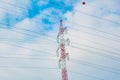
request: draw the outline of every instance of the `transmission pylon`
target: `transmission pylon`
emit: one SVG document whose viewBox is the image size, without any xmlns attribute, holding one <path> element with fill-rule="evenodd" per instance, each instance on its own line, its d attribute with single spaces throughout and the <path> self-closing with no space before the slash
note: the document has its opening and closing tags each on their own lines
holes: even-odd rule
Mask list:
<svg viewBox="0 0 120 80">
<path fill-rule="evenodd" d="M 58 57 L 60 53 L 60 58 L 58 62 L 59 68 L 61 69 L 62 79 L 63 80 L 68 80 L 68 75 L 66 65 L 66 60 L 69 60 L 69 55 L 66 51 L 65 47 L 67 44 L 68 46 L 70 42 L 68 38 L 65 38 L 65 36 L 67 33 L 67 27 L 63 27 L 62 22 L 62 20 L 60 20 L 60 26 L 57 38 L 57 42 L 59 43 L 59 46 L 57 50 L 57 55 Z"/>
</svg>

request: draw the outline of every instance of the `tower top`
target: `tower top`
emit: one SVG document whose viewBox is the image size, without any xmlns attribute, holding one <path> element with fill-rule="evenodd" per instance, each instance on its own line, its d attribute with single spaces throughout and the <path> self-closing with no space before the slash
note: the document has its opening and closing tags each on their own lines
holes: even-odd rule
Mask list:
<svg viewBox="0 0 120 80">
<path fill-rule="evenodd" d="M 62 24 L 62 20 L 60 20 L 60 24 L 59 33 L 62 34 L 64 33 L 64 29 Z"/>
</svg>

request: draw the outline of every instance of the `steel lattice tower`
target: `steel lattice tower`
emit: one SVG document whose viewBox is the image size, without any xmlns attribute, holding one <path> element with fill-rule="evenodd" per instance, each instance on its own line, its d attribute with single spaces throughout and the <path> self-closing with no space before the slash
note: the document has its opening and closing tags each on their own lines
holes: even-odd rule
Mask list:
<svg viewBox="0 0 120 80">
<path fill-rule="evenodd" d="M 69 54 L 67 53 L 66 52 L 65 46 L 68 45 L 69 45 L 69 40 L 68 38 L 64 39 L 66 38 L 64 37 L 66 33 L 67 35 L 67 28 L 65 27 L 63 27 L 62 22 L 62 20 L 60 20 L 60 25 L 59 32 L 57 37 L 57 41 L 59 44 L 59 46 L 57 50 L 57 55 L 58 57 L 60 53 L 60 58 L 58 64 L 59 62 L 59 68 L 61 69 L 62 79 L 63 80 L 68 80 L 68 75 L 66 65 L 66 59 L 69 60 Z"/>
</svg>

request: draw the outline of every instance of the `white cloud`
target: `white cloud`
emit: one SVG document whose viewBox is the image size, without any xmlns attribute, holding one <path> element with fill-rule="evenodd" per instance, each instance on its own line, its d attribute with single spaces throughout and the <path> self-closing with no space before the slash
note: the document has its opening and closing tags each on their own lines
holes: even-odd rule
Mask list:
<svg viewBox="0 0 120 80">
<path fill-rule="evenodd" d="M 49 3 L 49 0 L 40 0 L 38 3 L 39 6 L 43 6 Z"/>
<path fill-rule="evenodd" d="M 93 1 L 88 3 L 87 2 L 86 0 L 86 5 L 83 5 L 79 2 L 75 5 L 74 10 L 70 12 L 68 12 L 63 16 L 67 18 L 67 19 L 65 23 L 68 27 L 69 32 L 70 36 L 70 40 L 73 42 L 81 43 L 79 44 L 75 44 L 75 46 L 77 46 L 94 51 L 96 51 L 95 54 L 93 53 L 95 52 L 88 52 L 84 50 L 83 51 L 79 49 L 75 50 L 74 48 L 68 49 L 70 50 L 71 58 L 74 57 L 76 59 L 82 59 L 86 61 L 98 64 L 112 67 L 117 68 L 119 68 L 115 66 L 119 66 L 118 62 L 115 61 L 109 58 L 107 58 L 103 56 L 99 56 L 95 55 L 96 54 L 98 53 L 98 55 L 103 53 L 105 54 L 112 55 L 116 56 L 115 55 L 114 53 L 112 54 L 102 51 L 102 49 L 105 50 L 109 51 L 118 53 L 119 55 L 119 48 L 120 46 L 119 41 L 120 37 L 113 36 L 105 33 L 98 32 L 98 31 L 87 28 L 84 27 L 87 26 L 91 28 L 95 28 L 99 30 L 104 31 L 111 34 L 119 35 L 120 28 L 118 23 L 117 25 L 111 22 L 100 19 L 93 17 L 89 16 L 83 13 L 93 14 L 94 16 L 98 16 L 107 19 L 112 20 L 116 22 L 119 22 L 120 18 L 119 19 L 119 15 L 111 13 L 107 13 L 108 10 L 113 11 L 120 9 L 120 8 L 118 8 L 117 2 L 110 0 L 112 1 L 101 1 L 95 0 L 97 1 Z M 91 71 L 88 71 L 90 70 L 98 75 L 100 74 L 95 72 L 98 70 L 94 71 L 93 69 L 88 69 L 87 67 L 88 70 L 84 71 L 83 72 L 91 73 Z M 101 49 L 101 51 L 99 51 L 95 49 L 89 47 L 85 47 L 86 45 L 89 46 L 91 46 L 98 49 Z M 86 26 L 81 26 L 73 24 L 71 22 L 83 25 L 85 25 Z M 95 42 L 99 44 L 94 44 L 91 42 Z M 82 69 L 82 67 L 80 64 L 78 69 L 81 67 Z M 106 74 L 104 78 L 107 79 Z M 100 36 L 105 37 L 105 38 L 101 38 Z M 90 34 L 94 34 L 96 36 L 94 36 Z M 106 38 L 110 38 L 111 39 L 104 39 Z M 104 10 L 100 9 L 102 8 L 106 10 Z M 113 39 L 113 41 L 109 40 L 112 39 Z M 72 42 L 71 45 L 74 45 Z M 118 55 L 115 57 L 119 57 Z M 73 65 L 70 66 L 74 66 L 74 63 Z M 101 75 L 99 76 L 104 76 L 102 75 Z M 113 76 L 112 76 L 110 77 L 115 77 Z M 116 50 L 117 48 L 117 52 Z M 102 73 L 101 71 L 100 73 Z M 110 75 L 112 75 L 111 73 Z M 80 11 L 82 12 L 79 12 Z M 114 48 L 116 49 L 113 49 Z"/>
<path fill-rule="evenodd" d="M 16 57 L 15 59 L 10 58 L 6 60 L 6 58 L 1 60 L 6 62 L 7 63 L 0 62 L 2 66 L 3 65 L 7 65 L 14 67 L 28 66 L 41 67 L 39 66 L 46 67 L 58 67 L 56 62 L 60 59 L 56 56 L 56 50 L 58 45 L 56 41 L 56 38 L 51 38 L 43 35 L 43 36 L 38 34 L 34 34 L 28 31 L 20 30 L 16 28 L 21 28 L 39 32 L 43 30 L 44 26 L 44 25 L 41 20 L 39 20 L 47 16 L 40 14 L 31 19 L 27 18 L 17 23 L 16 23 L 12 29 L 0 29 L 0 39 L 17 45 L 22 46 L 26 48 L 35 49 L 33 50 L 25 49 L 1 43 L 0 44 L 0 55 L 4 56 L 6 55 L 10 57 Z M 119 5 L 116 6 L 117 2 L 112 1 L 104 2 L 96 0 L 97 1 L 90 2 L 85 5 L 81 5 L 81 2 L 79 2 L 74 6 L 74 10 L 70 12 L 68 12 L 63 16 L 65 17 L 70 21 L 80 24 L 90 26 L 91 28 L 95 28 L 101 30 L 114 34 L 118 34 L 120 30 L 120 27 L 115 27 L 116 25 L 112 23 L 94 18 L 83 14 L 82 13 L 78 13 L 75 9 L 91 14 L 94 14 L 104 18 L 111 19 L 114 21 L 119 21 L 118 14 L 116 18 L 116 14 L 112 14 L 112 13 L 104 15 L 105 11 L 100 9 L 101 7 L 104 8 L 102 4 L 109 10 L 112 8 L 117 10 Z M 116 41 L 111 41 L 107 39 L 101 39 L 99 36 L 108 37 L 116 40 L 118 39 L 119 40 L 120 38 L 111 36 L 109 35 L 92 30 L 73 24 L 64 21 L 64 25 L 69 27 L 68 28 L 68 35 L 69 37 L 72 45 L 78 46 L 83 48 L 93 50 L 99 52 L 101 52 L 90 48 L 85 47 L 84 45 L 92 46 L 96 48 L 104 49 L 110 51 L 115 51 L 117 54 L 120 50 L 119 51 L 120 44 L 115 42 Z M 25 79 L 36 77 L 38 78 L 43 77 L 41 78 L 45 80 L 47 79 L 43 73 L 46 73 L 50 80 L 51 79 L 57 80 L 60 76 L 60 71 L 57 70 L 52 72 L 47 70 L 38 70 L 31 70 L 29 69 L 27 70 L 19 68 L 17 69 L 10 69 L 9 71 L 0 69 L 0 71 L 3 79 L 8 80 L 7 78 L 5 78 L 7 72 L 9 79 L 12 79 L 16 80 L 19 75 L 22 75 L 20 79 L 23 77 L 27 78 Z M 111 67 L 118 68 L 119 64 L 111 59 L 104 57 L 91 54 L 88 52 L 73 48 L 74 47 L 67 47 L 67 51 L 69 52 L 71 58 L 83 60 L 94 63 Z M 79 71 L 85 73 L 90 74 L 94 73 L 95 75 L 99 77 L 104 77 L 105 79 L 109 78 L 106 76 L 114 77 L 113 75 L 108 72 L 106 72 L 86 66 L 87 65 L 83 66 L 80 64 L 76 64 L 71 62 L 67 62 L 68 64 L 68 69 Z M 50 36 L 56 37 L 58 32 L 57 33 L 58 26 L 59 28 L 59 23 L 56 23 L 53 27 L 53 31 L 46 32 L 47 35 L 52 35 Z M 59 14 L 60 12 L 54 8 L 50 8 L 43 11 L 42 13 L 46 13 L 51 15 L 52 11 L 58 11 Z M 36 36 L 37 37 L 30 37 L 29 35 L 21 34 L 14 32 L 13 32 L 9 30 L 20 31 L 21 33 L 25 33 Z M 88 34 L 81 31 L 84 31 L 95 34 L 100 35 L 97 37 Z M 29 7 L 29 1 L 27 3 L 26 1 L 24 5 L 24 7 Z M 70 78 L 74 78 L 74 76 L 70 73 L 69 72 Z M 44 51 L 50 53 L 48 54 L 47 54 L 38 51 L 40 51 Z M 40 5 L 44 5 L 48 2 L 44 3 L 40 2 Z M 54 21 L 58 19 L 53 19 L 49 17 L 49 20 L 53 20 Z M 73 44 L 72 42 L 76 42 L 81 44 Z M 99 44 L 93 44 L 91 41 L 98 43 Z M 89 5 L 95 5 L 93 4 L 98 5 L 95 7 Z M 119 50 L 117 51 L 112 48 L 116 48 Z M 1 17 L 2 15 L 7 12 L 2 12 Z M 50 77 L 54 75 L 58 75 L 55 77 Z M 33 57 L 36 58 L 40 58 L 38 59 L 32 59 Z M 77 30 L 71 29 L 73 28 L 77 28 Z M 116 80 L 118 80 L 119 77 L 115 75 L 117 77 Z M 41 74 L 39 75 L 35 75 L 36 73 Z M 22 11 L 18 9 L 17 11 L 21 11 L 22 15 Z M 102 44 L 107 46 L 98 45 Z M 38 60 L 42 58 L 44 59 L 42 60 Z M 20 5 L 24 2 L 23 0 Z M 110 6 L 114 6 L 114 8 L 112 7 Z M 40 19 L 36 19 L 36 18 L 40 18 Z M 33 51 L 35 50 L 39 50 L 37 51 Z M 83 79 L 86 77 L 82 77 Z M 27 59 L 24 58 L 29 58 Z M 46 61 L 44 60 L 47 59 Z"/>
</svg>

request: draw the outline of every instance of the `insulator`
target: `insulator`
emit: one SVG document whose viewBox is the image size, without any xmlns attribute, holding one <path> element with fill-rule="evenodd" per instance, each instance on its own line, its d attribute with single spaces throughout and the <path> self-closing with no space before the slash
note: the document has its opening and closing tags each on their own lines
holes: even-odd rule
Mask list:
<svg viewBox="0 0 120 80">
<path fill-rule="evenodd" d="M 67 60 L 69 60 L 69 53 L 66 53 Z"/>
<path fill-rule="evenodd" d="M 70 41 L 68 37 L 66 40 L 66 45 L 70 45 Z"/>
<path fill-rule="evenodd" d="M 65 27 L 64 30 L 64 31 L 67 35 L 68 32 L 67 27 Z"/>
<path fill-rule="evenodd" d="M 56 52 L 57 58 L 59 55 L 59 46 L 58 49 L 57 48 Z"/>
<path fill-rule="evenodd" d="M 59 33 L 57 36 L 57 43 L 59 43 Z"/>
<path fill-rule="evenodd" d="M 61 66 L 61 58 L 58 62 L 58 67 L 60 70 Z"/>
</svg>

